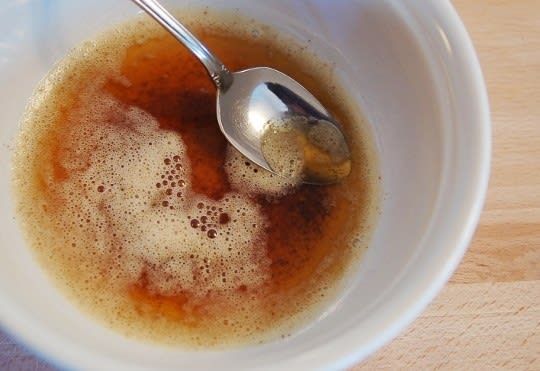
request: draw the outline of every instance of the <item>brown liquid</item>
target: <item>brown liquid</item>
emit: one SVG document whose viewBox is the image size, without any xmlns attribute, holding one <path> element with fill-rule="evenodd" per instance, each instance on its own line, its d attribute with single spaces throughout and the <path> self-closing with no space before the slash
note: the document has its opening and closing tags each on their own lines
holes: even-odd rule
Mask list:
<svg viewBox="0 0 540 371">
<path fill-rule="evenodd" d="M 111 34 L 98 41 L 94 58 L 72 57 L 70 64 L 54 80 L 42 103 L 35 103 L 28 114 L 15 163 L 15 182 L 21 220 L 41 263 L 81 307 L 123 333 L 142 339 L 166 343 L 211 346 L 263 341 L 288 334 L 311 317 L 336 294 L 341 280 L 364 246 L 353 243 L 369 234 L 376 196 L 373 164 L 368 137 L 354 126 L 358 120 L 337 87 L 328 88 L 332 82 L 306 71 L 313 71 L 301 48 L 286 48 L 272 30 L 262 27 L 267 36 L 255 38 L 234 28 L 202 27 L 192 26 L 197 34 L 232 70 L 264 65 L 279 69 L 303 83 L 343 123 L 351 140 L 352 174 L 342 183 L 329 186 L 299 185 L 274 194 L 234 187 L 227 172 L 230 151 L 216 121 L 215 90 L 203 67 L 186 49 L 159 29 L 152 29 L 152 37 L 143 37 L 132 29 L 124 32 L 121 43 Z M 113 176 L 136 165 L 127 157 L 113 157 L 132 145 L 136 154 L 154 150 L 161 142 L 140 142 L 138 129 L 148 117 L 158 123 L 150 138 L 165 138 L 162 147 L 183 148 L 154 160 L 160 171 L 148 174 L 150 186 L 134 194 Z M 189 253 L 145 258 L 159 249 L 144 239 L 155 230 L 156 246 L 172 248 L 178 236 L 169 245 L 160 243 L 160 227 L 171 222 L 197 237 L 181 239 L 187 244 L 196 243 Z M 264 171 L 246 160 L 241 164 L 251 177 Z M 129 199 L 136 204 L 145 199 L 140 209 L 128 205 L 121 216 L 116 207 Z M 159 215 L 154 229 L 146 227 L 145 215 Z M 239 253 L 221 257 L 214 250 L 225 246 Z M 132 108 L 146 112 L 143 120 L 129 113 Z M 252 250 L 240 243 L 244 229 Z M 162 231 L 163 238 L 173 236 L 171 228 Z M 187 278 L 182 277 L 186 265 L 191 267 Z M 113 156 L 102 161 L 95 153 Z M 119 170 L 99 170 L 112 164 Z M 135 185 L 146 184 L 146 174 Z M 111 174 L 111 179 L 100 178 L 100 174 Z M 190 206 L 190 199 L 204 200 Z M 67 201 L 81 199 L 80 206 Z M 184 147 L 178 147 L 171 139 L 180 141 Z M 84 211 L 74 217 L 77 206 Z M 101 149 L 105 144 L 118 150 Z M 107 106 L 103 97 L 115 103 Z M 146 241 L 140 247 L 135 239 Z M 144 227 L 132 226 L 134 221 Z"/>
</svg>

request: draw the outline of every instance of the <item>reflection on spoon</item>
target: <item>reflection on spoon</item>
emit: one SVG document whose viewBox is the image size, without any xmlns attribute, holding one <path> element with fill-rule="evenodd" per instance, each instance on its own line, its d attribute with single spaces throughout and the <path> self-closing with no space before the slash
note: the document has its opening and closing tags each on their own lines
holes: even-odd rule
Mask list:
<svg viewBox="0 0 540 371">
<path fill-rule="evenodd" d="M 309 118 L 301 114 L 277 120 L 272 120 L 267 123 L 261 139 L 261 150 L 267 162 L 273 171 L 282 176 L 307 183 L 320 184 L 330 184 L 338 182 L 349 175 L 351 168 L 350 154 L 342 133 L 335 125 L 325 120 Z"/>
</svg>

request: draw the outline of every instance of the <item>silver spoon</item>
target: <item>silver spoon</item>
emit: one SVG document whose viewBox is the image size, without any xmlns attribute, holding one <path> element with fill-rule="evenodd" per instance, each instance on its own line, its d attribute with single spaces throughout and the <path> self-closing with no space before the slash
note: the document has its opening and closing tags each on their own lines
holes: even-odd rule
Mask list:
<svg viewBox="0 0 540 371">
<path fill-rule="evenodd" d="M 252 68 L 233 73 L 214 55 L 185 27 L 155 0 L 132 0 L 188 48 L 200 61 L 205 67 L 217 88 L 217 116 L 220 128 L 228 141 L 248 159 L 267 170 L 282 175 L 287 175 L 291 172 L 279 165 L 284 159 L 291 163 L 296 162 L 288 159 L 288 153 L 272 151 L 272 146 L 263 146 L 264 143 L 282 142 L 293 143 L 297 148 L 292 148 L 291 152 L 301 153 L 302 171 L 302 180 L 307 183 L 322 184 L 335 183 L 348 175 L 350 171 L 350 153 L 344 136 L 339 125 L 316 98 L 300 84 L 290 77 L 274 69 L 266 67 Z M 279 136 L 284 135 L 284 139 L 291 139 L 291 132 L 296 140 L 281 140 Z"/>
</svg>

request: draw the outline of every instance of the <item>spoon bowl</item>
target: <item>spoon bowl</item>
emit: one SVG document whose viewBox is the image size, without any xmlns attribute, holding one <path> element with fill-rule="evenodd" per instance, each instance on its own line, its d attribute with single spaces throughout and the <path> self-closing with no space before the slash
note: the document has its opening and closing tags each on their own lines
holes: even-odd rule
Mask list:
<svg viewBox="0 0 540 371">
<path fill-rule="evenodd" d="M 309 137 L 308 131 L 310 126 L 319 125 L 328 125 L 334 128 L 333 132 L 337 133 L 338 147 L 346 149 L 348 159 L 349 155 L 347 144 L 338 124 L 333 120 L 330 114 L 325 108 L 307 89 L 290 77 L 274 69 L 266 67 L 257 67 L 233 73 L 233 83 L 226 89 L 218 89 L 217 106 L 217 114 L 220 127 L 229 142 L 246 157 L 258 165 L 270 171 L 283 175 L 272 163 L 262 145 L 262 139 L 270 128 L 269 123 L 279 123 L 284 126 L 290 125 L 292 119 L 296 117 L 304 117 L 310 125 L 302 127 L 302 133 L 305 137 Z M 335 181 L 334 177 L 330 179 L 312 177 L 305 171 L 303 181 L 310 183 L 331 183 Z M 304 156 L 304 167 L 311 168 L 308 157 Z M 331 151 L 323 146 L 322 150 L 327 153 Z"/>
<path fill-rule="evenodd" d="M 253 68 L 233 73 L 214 55 L 186 28 L 155 0 L 132 0 L 188 48 L 204 65 L 217 88 L 217 117 L 221 131 L 229 142 L 241 153 L 254 163 L 267 170 L 282 176 L 288 176 L 292 173 L 300 174 L 299 179 L 304 183 L 325 184 L 338 182 L 350 173 L 350 151 L 340 126 L 320 102 L 306 89 L 294 79 L 279 71 L 266 67 Z M 291 148 L 281 150 L 276 160 L 276 153 L 269 153 L 264 151 L 263 139 L 270 128 L 276 131 L 276 124 L 290 134 L 292 130 L 296 139 L 291 141 Z M 274 164 L 283 160 L 292 164 L 296 161 L 302 166 L 298 172 L 281 171 Z M 298 125 L 299 118 L 304 124 Z"/>
</svg>

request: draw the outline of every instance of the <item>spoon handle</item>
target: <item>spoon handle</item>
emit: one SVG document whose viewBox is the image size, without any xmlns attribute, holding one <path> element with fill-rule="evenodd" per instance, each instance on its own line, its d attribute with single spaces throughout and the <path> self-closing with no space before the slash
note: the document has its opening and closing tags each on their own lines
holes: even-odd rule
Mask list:
<svg viewBox="0 0 540 371">
<path fill-rule="evenodd" d="M 167 30 L 196 56 L 205 67 L 216 86 L 220 90 L 226 90 L 232 82 L 232 74 L 218 58 L 214 55 L 185 27 L 175 18 L 156 0 L 131 0 L 136 4 Z"/>
</svg>

